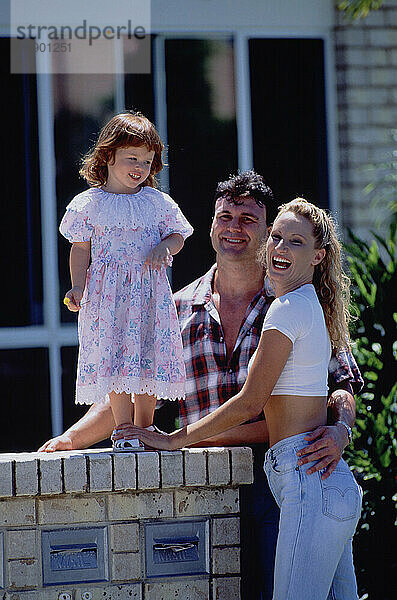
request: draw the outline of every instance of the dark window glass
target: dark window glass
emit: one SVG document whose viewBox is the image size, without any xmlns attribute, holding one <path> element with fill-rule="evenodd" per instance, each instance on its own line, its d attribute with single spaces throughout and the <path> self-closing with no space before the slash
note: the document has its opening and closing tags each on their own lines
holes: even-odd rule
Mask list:
<svg viewBox="0 0 397 600">
<path fill-rule="evenodd" d="M 63 408 L 63 419 L 64 429 L 68 428 L 83 416 L 87 411 L 89 406 L 75 404 L 75 390 L 77 367 L 78 346 L 74 346 L 72 347 L 62 347 L 61 350 L 62 374 L 62 386 Z"/>
<path fill-rule="evenodd" d="M 13 349 L 0 351 L 0 377 L 2 393 L 2 432 L 0 438 L 0 452 L 35 451 L 45 441 L 51 437 L 51 419 L 48 350 L 43 348 L 30 348 L 28 349 Z"/>
<path fill-rule="evenodd" d="M 324 54 L 323 41 L 318 39 L 251 39 L 249 43 L 252 110 L 252 125 L 255 169 L 263 175 L 273 190 L 279 203 L 288 201 L 297 196 L 303 196 L 308 200 L 323 207 L 328 207 L 328 185 L 326 141 L 324 75 Z"/>
<path fill-rule="evenodd" d="M 114 114 L 114 77 L 110 75 L 81 75 L 77 74 L 71 75 L 59 74 L 54 76 L 55 147 L 56 161 L 56 181 L 58 224 L 61 219 L 67 205 L 75 195 L 87 188 L 88 184 L 79 175 L 81 159 L 84 155 L 94 144 L 102 127 Z M 70 250 L 70 244 L 63 236 L 59 235 L 60 302 L 66 291 L 71 288 L 68 259 Z M 62 322 L 75 322 L 75 316 L 69 310 L 62 310 L 61 315 Z"/>
<path fill-rule="evenodd" d="M 193 236 L 188 239 L 180 257 L 175 258 L 173 269 L 173 289 L 178 289 L 203 273 L 214 262 L 209 239 L 209 229 L 213 212 L 213 197 L 217 182 L 228 177 L 237 167 L 237 148 L 234 89 L 233 48 L 230 40 L 200 40 L 176 39 L 165 41 L 166 50 L 168 155 L 170 182 L 170 193 L 195 228 Z"/>
<path fill-rule="evenodd" d="M 10 39 L 0 37 L 0 55 L 2 78 L 2 95 L 6 112 L 3 114 L 2 125 L 3 142 L 2 163 L 2 208 L 3 252 L 1 252 L 1 271 L 6 278 L 8 292 L 0 295 L 0 326 L 21 326 L 43 324 L 43 308 L 40 204 L 38 135 L 37 126 L 37 95 L 35 75 L 10 74 Z"/>
<path fill-rule="evenodd" d="M 154 66 L 152 63 L 152 72 L 149 74 L 136 74 L 130 73 L 125 75 L 124 83 L 125 85 L 125 106 L 127 110 L 136 110 L 142 113 L 153 122 L 155 121 L 153 79 Z M 154 35 L 152 36 L 152 49 L 151 56 L 154 57 L 153 48 Z"/>
</svg>

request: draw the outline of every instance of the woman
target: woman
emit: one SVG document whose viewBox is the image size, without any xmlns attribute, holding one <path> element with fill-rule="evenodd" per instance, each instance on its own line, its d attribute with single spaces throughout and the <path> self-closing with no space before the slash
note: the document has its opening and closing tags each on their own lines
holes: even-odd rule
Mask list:
<svg viewBox="0 0 397 600">
<path fill-rule="evenodd" d="M 281 509 L 274 579 L 274 600 L 354 600 L 357 596 L 352 556 L 352 537 L 360 514 L 361 492 L 345 462 L 341 460 L 329 478 L 322 480 L 321 474 L 307 475 L 306 470 L 298 465 L 297 453 L 308 443 L 303 439 L 307 432 L 326 423 L 327 371 L 332 346 L 337 349 L 348 344 L 348 281 L 342 270 L 340 246 L 332 219 L 324 211 L 300 198 L 282 206 L 273 226 L 264 251 L 268 274 L 277 295 L 265 318 L 260 342 L 251 362 L 251 369 L 242 390 L 225 404 L 197 422 L 166 436 L 135 429 L 136 434 L 144 443 L 153 447 L 171 450 L 195 443 L 246 421 L 264 410 L 268 428 L 270 448 L 266 455 L 265 468 L 270 487 Z"/>
</svg>

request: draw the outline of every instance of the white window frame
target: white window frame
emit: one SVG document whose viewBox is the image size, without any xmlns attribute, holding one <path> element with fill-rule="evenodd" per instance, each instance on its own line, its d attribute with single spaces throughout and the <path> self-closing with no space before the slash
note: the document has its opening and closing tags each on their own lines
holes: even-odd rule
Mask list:
<svg viewBox="0 0 397 600">
<path fill-rule="evenodd" d="M 54 141 L 54 118 L 52 84 L 52 76 L 40 74 L 37 78 L 39 152 L 40 158 L 40 176 L 42 232 L 43 278 L 43 311 L 44 325 L 38 326 L 0 328 L 0 349 L 48 347 L 49 359 L 52 435 L 57 435 L 63 432 L 61 347 L 78 345 L 76 325 L 61 323 L 61 308 L 59 301 L 58 244 L 58 229 L 56 205 L 56 171 Z M 165 55 L 164 48 L 166 39 L 186 38 L 213 39 L 217 37 L 233 39 L 235 63 L 235 82 L 238 165 L 239 169 L 245 170 L 253 167 L 249 58 L 248 43 L 251 38 L 315 38 L 324 40 L 324 57 L 327 146 L 330 210 L 337 213 L 340 209 L 337 140 L 335 64 L 333 50 L 333 40 L 331 31 L 322 29 L 302 32 L 300 28 L 296 30 L 250 29 L 237 30 L 232 28 L 221 32 L 209 31 L 202 32 L 182 31 L 173 32 L 155 31 L 154 56 L 156 68 L 154 80 L 155 121 L 162 139 L 167 147 L 167 125 Z M 115 111 L 124 109 L 124 79 L 121 40 L 116 54 L 115 97 Z M 164 168 L 160 178 L 162 188 L 167 190 L 169 186 L 168 170 Z M 37 53 L 37 61 L 47 61 L 46 53 Z"/>
</svg>

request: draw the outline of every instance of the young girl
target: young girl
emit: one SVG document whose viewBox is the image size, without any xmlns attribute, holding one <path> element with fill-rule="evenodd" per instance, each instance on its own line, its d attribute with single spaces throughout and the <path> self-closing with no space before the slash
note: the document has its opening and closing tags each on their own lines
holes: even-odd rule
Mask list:
<svg viewBox="0 0 397 600">
<path fill-rule="evenodd" d="M 184 397 L 185 371 L 179 325 L 166 270 L 174 255 L 182 249 L 185 239 L 194 231 L 175 202 L 167 195 L 155 189 L 155 176 L 162 168 L 163 144 L 153 124 L 141 114 L 127 112 L 114 116 L 101 131 L 95 147 L 84 159 L 80 173 L 92 187 L 76 196 L 68 206 L 60 226 L 61 233 L 71 242 L 70 265 L 72 288 L 66 293 L 64 301 L 70 311 L 79 311 L 79 352 L 76 389 L 76 403 L 91 403 L 104 401 L 109 394 L 115 425 L 113 448 L 117 451 L 144 449 L 137 441 L 124 439 L 133 422 L 142 427 L 151 427 L 157 398 L 175 399 Z"/>
</svg>

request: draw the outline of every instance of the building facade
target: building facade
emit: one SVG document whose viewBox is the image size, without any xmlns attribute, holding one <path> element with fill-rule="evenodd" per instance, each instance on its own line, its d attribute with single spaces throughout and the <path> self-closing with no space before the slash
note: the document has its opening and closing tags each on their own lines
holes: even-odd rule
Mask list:
<svg viewBox="0 0 397 600">
<path fill-rule="evenodd" d="M 2 439 L 2 450 L 31 450 L 53 433 L 58 433 L 85 411 L 73 405 L 77 336 L 75 318 L 62 307 L 62 296 L 69 286 L 68 259 L 69 244 L 58 235 L 57 227 L 66 205 L 85 185 L 78 175 L 79 160 L 92 144 L 101 126 L 111 115 L 126 108 L 138 109 L 154 120 L 167 147 L 167 165 L 160 177 L 161 188 L 172 194 L 196 229 L 172 271 L 175 290 L 201 274 L 213 262 L 208 237 L 215 183 L 238 169 L 256 168 L 267 180 L 280 203 L 299 195 L 332 210 L 343 228 L 349 227 L 364 235 L 374 224 L 380 208 L 374 209 L 362 190 L 370 181 L 367 165 L 389 161 L 393 151 L 392 131 L 397 118 L 397 1 L 385 2 L 383 8 L 357 23 L 350 23 L 335 9 L 333 0 L 248 1 L 243 5 L 235 0 L 151 1 L 151 70 L 145 74 L 127 72 L 129 44 L 119 43 L 115 53 L 117 63 L 113 74 L 50 73 L 11 74 L 9 14 L 0 13 L 0 40 L 3 65 L 4 137 L 5 232 L 8 241 L 2 252 L 4 281 L 0 335 L 1 375 L 7 426 Z M 47 59 L 37 49 L 30 58 L 40 65 Z"/>
</svg>

